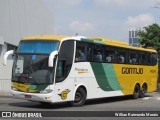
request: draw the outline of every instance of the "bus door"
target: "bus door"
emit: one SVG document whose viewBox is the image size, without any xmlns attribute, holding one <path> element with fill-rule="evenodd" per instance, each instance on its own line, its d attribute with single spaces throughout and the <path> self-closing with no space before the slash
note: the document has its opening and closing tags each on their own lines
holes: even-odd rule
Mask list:
<svg viewBox="0 0 160 120">
<path fill-rule="evenodd" d="M 72 71 L 71 68 L 72 68 L 74 52 L 74 48 L 75 42 L 71 40 L 67 41 L 64 41 L 61 46 L 60 49 L 58 57 L 57 67 L 56 68 L 55 85 L 56 100 L 59 101 L 63 101 L 68 100 L 72 98 L 71 95 L 74 80 L 74 74 L 70 71 Z"/>
</svg>

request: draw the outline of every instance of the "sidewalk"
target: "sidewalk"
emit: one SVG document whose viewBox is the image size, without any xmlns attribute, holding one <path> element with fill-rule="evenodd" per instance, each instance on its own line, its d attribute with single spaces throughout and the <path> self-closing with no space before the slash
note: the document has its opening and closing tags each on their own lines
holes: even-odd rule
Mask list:
<svg viewBox="0 0 160 120">
<path fill-rule="evenodd" d="M 4 95 L 0 95 L 0 98 L 13 98 L 13 96 L 12 95 L 8 96 Z"/>
<path fill-rule="evenodd" d="M 11 97 L 12 96 L 11 91 L 9 93 L 9 90 L 5 90 L 7 91 L 4 90 L 2 91 L 0 91 L 0 97 Z"/>
</svg>

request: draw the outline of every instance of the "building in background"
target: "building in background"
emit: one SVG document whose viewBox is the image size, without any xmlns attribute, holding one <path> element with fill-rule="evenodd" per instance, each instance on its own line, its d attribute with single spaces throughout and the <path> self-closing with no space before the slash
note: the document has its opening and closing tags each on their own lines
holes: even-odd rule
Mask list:
<svg viewBox="0 0 160 120">
<path fill-rule="evenodd" d="M 141 28 L 130 28 L 129 31 L 129 45 L 133 46 L 137 46 L 141 45 L 138 43 L 139 35 L 137 34 L 139 31 L 143 31 L 145 29 Z"/>
<path fill-rule="evenodd" d="M 0 95 L 9 95 L 10 93 L 10 87 L 11 81 L 10 83 L 13 60 L 9 60 L 8 62 L 8 66 L 3 66 L 3 61 L 2 63 L 4 53 L 9 50 L 14 50 L 18 44 L 21 38 L 25 36 L 36 35 L 53 34 L 54 30 L 54 25 L 53 20 L 54 22 L 53 14 L 41 0 L 0 0 Z"/>
</svg>

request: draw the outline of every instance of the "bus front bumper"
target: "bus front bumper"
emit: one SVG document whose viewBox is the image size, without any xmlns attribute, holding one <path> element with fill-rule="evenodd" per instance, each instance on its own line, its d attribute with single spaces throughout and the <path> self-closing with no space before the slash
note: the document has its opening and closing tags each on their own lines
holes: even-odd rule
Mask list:
<svg viewBox="0 0 160 120">
<path fill-rule="evenodd" d="M 54 93 L 41 94 L 43 93 L 28 93 L 16 91 L 12 90 L 11 93 L 12 94 L 14 98 L 22 99 L 31 101 L 42 102 L 53 102 L 52 95 Z"/>
</svg>

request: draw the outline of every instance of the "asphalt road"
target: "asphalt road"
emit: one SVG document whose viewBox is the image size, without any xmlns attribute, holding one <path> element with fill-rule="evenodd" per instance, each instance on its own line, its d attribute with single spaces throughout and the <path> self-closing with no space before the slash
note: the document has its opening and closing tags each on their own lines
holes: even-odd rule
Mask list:
<svg viewBox="0 0 160 120">
<path fill-rule="evenodd" d="M 154 111 L 160 111 L 160 93 L 158 92 L 153 92 L 155 93 L 150 93 L 145 96 L 144 98 L 134 99 L 130 96 L 114 97 L 110 98 L 96 99 L 87 101 L 86 104 L 80 107 L 71 107 L 68 103 L 64 103 L 52 104 L 48 106 L 44 105 L 41 104 L 37 102 L 33 102 L 25 100 L 16 99 L 11 97 L 0 97 L 0 111 L 45 111 L 43 110 L 48 111 L 147 111 L 145 110 Z"/>
<path fill-rule="evenodd" d="M 21 111 L 23 112 L 28 111 L 33 112 L 44 111 L 53 112 L 61 111 L 58 114 L 64 113 L 65 110 L 66 114 L 70 114 L 69 110 L 70 111 L 74 112 L 71 114 L 76 114 L 80 111 L 82 111 L 81 113 L 82 117 L 86 114 L 91 114 L 91 118 L 93 114 L 93 118 L 97 113 L 95 112 L 98 112 L 98 114 L 101 112 L 105 114 L 106 113 L 107 114 L 111 112 L 109 111 L 118 111 L 118 113 L 125 111 L 124 114 L 125 112 L 136 111 L 142 112 L 145 111 L 153 111 L 154 114 L 157 110 L 159 114 L 160 112 L 160 93 L 158 92 L 153 92 L 155 93 L 150 93 L 145 96 L 144 98 L 140 98 L 135 100 L 130 96 L 116 97 L 109 98 L 97 99 L 87 101 L 85 105 L 80 107 L 72 107 L 67 103 L 52 104 L 48 106 L 44 105 L 39 104 L 41 103 L 36 102 L 32 102 L 24 100 L 17 99 L 10 97 L 0 97 L 0 111 Z M 155 117 L 150 118 L 150 119 L 154 118 L 155 120 Z M 55 118 L 58 120 L 59 120 L 59 118 Z M 159 116 L 157 117 L 160 117 L 160 113 Z M 60 117 L 60 116 L 61 115 L 57 116 Z M 68 116 L 67 119 L 69 119 Z M 64 119 L 63 115 L 62 116 Z M 125 120 L 125 115 L 124 118 Z"/>
</svg>

